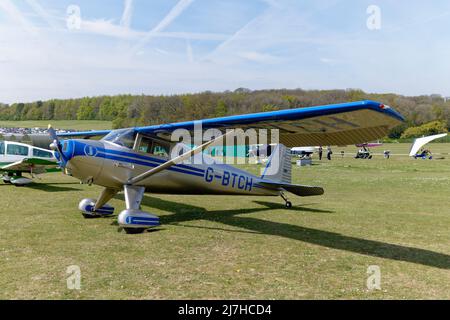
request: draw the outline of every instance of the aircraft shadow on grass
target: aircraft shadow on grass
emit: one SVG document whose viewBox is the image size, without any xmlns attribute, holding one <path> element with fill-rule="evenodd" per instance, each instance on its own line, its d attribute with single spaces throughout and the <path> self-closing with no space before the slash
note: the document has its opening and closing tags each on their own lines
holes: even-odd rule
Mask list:
<svg viewBox="0 0 450 320">
<path fill-rule="evenodd" d="M 246 217 L 241 215 L 286 208 L 283 205 L 260 201 L 253 201 L 263 207 L 244 209 L 222 210 L 215 210 L 209 211 L 204 208 L 145 196 L 141 204 L 165 211 L 174 212 L 160 217 L 162 224 L 175 224 L 179 226 L 220 230 L 235 232 L 247 232 L 277 236 L 309 243 L 329 248 L 348 251 L 375 257 L 408 262 L 444 269 L 450 269 L 450 256 L 445 254 L 423 249 L 387 243 L 379 241 L 359 238 L 332 232 L 289 224 L 258 219 L 253 217 Z M 227 229 L 184 225 L 181 223 L 195 220 L 207 220 L 217 222 L 231 226 L 245 229 L 249 231 L 231 230 Z M 289 209 L 308 213 L 333 213 L 329 211 L 297 206 Z"/>
<path fill-rule="evenodd" d="M 78 191 L 81 189 L 70 187 L 66 187 L 61 185 L 77 185 L 79 184 L 71 183 L 54 183 L 50 184 L 30 184 L 25 188 L 29 188 L 41 191 L 50 192 L 61 192 L 74 191 Z"/>
</svg>

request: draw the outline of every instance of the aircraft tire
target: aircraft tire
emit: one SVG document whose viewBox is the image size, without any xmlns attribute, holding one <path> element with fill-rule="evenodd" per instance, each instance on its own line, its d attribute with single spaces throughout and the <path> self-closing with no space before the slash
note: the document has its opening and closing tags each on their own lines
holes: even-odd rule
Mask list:
<svg viewBox="0 0 450 320">
<path fill-rule="evenodd" d="M 288 209 L 291 208 L 292 208 L 292 203 L 289 201 L 287 201 L 285 205 L 287 209 L 288 207 Z"/>
<path fill-rule="evenodd" d="M 144 232 L 148 228 L 124 228 L 125 232 L 128 234 L 140 234 Z"/>
</svg>

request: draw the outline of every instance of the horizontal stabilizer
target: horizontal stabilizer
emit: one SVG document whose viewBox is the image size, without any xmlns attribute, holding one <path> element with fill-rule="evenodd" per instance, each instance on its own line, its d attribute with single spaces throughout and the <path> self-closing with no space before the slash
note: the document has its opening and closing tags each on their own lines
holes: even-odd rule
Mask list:
<svg viewBox="0 0 450 320">
<path fill-rule="evenodd" d="M 268 188 L 272 188 L 276 189 L 281 188 L 287 191 L 296 195 L 304 197 L 309 196 L 315 196 L 322 195 L 324 194 L 324 190 L 322 187 L 312 186 L 299 185 L 295 184 L 290 184 L 271 182 L 264 181 L 259 183 L 261 185 Z"/>
</svg>

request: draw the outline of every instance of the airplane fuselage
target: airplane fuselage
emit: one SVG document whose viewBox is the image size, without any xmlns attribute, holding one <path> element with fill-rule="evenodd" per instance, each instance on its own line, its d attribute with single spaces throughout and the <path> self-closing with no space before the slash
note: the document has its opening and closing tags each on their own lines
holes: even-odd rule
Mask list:
<svg viewBox="0 0 450 320">
<path fill-rule="evenodd" d="M 121 190 L 128 180 L 141 174 L 166 162 L 169 158 L 144 153 L 106 141 L 80 140 L 64 140 L 63 145 L 63 152 L 67 160 L 66 173 L 79 179 L 85 183 L 98 185 L 108 188 Z M 209 194 L 232 195 L 255 195 L 276 196 L 280 195 L 280 190 L 267 188 L 259 184 L 263 179 L 230 165 L 219 163 L 214 163 L 213 159 L 203 154 L 204 163 L 198 164 L 183 163 L 175 165 L 142 181 L 137 185 L 145 187 L 146 192 L 173 194 Z"/>
</svg>

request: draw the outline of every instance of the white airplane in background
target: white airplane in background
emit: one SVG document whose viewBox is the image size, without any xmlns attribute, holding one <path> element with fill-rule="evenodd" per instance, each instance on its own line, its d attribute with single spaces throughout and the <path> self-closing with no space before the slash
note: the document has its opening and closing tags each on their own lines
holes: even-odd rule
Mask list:
<svg viewBox="0 0 450 320">
<path fill-rule="evenodd" d="M 372 101 L 361 101 L 316 107 L 302 108 L 201 120 L 115 130 L 81 132 L 58 134 L 51 128 L 48 129 L 52 139 L 51 149 L 55 150 L 61 166 L 66 174 L 73 176 L 85 183 L 98 185 L 104 188 L 98 199 L 83 199 L 79 204 L 79 209 L 85 217 L 95 217 L 113 214 L 114 208 L 106 204 L 119 192 L 124 191 L 126 208 L 118 216 L 118 225 L 128 233 L 140 233 L 151 227 L 159 226 L 159 218 L 140 209 L 141 202 L 145 192 L 156 193 L 184 194 L 266 196 L 281 196 L 285 201 L 287 207 L 293 206 L 286 196 L 286 192 L 301 196 L 321 195 L 324 191 L 321 187 L 307 186 L 291 183 L 291 154 L 286 147 L 320 145 L 346 145 L 370 141 L 383 137 L 394 127 L 403 121 L 403 117 L 388 106 Z M 231 132 L 222 133 L 227 130 L 240 129 L 277 129 L 279 133 L 279 144 L 269 160 L 265 171 L 260 177 L 226 164 L 216 163 L 206 156 L 201 164 L 186 164 L 185 161 L 201 153 L 211 145 L 223 140 Z M 172 135 L 178 128 L 195 135 L 195 129 L 200 122 L 203 130 L 215 128 L 221 131 L 221 135 L 180 155 L 170 158 L 174 148 L 179 147 L 179 140 L 173 141 Z M 96 136 L 105 136 L 99 141 L 85 139 Z M 83 138 L 59 141 L 60 137 Z"/>
<path fill-rule="evenodd" d="M 301 158 L 304 157 L 312 157 L 310 156 L 320 148 L 318 147 L 314 147 L 310 146 L 312 147 L 295 147 L 291 148 L 291 154 L 294 155 L 295 155 Z"/>
<path fill-rule="evenodd" d="M 30 173 L 32 179 L 36 173 L 39 174 L 52 171 L 57 171 L 58 164 L 53 152 L 53 151 L 31 146 L 26 144 L 8 141 L 0 141 L 0 176 L 4 183 L 11 184 L 18 186 L 24 186 L 33 182 L 33 180 L 22 176 L 23 173 Z"/>
<path fill-rule="evenodd" d="M 259 164 L 263 162 L 267 162 L 270 157 L 272 152 L 277 146 L 276 144 L 264 145 L 252 145 L 249 149 L 248 156 L 256 159 L 256 163 Z M 291 155 L 294 155 L 300 158 L 305 157 L 309 157 L 320 147 L 292 147 L 290 149 Z"/>
</svg>

